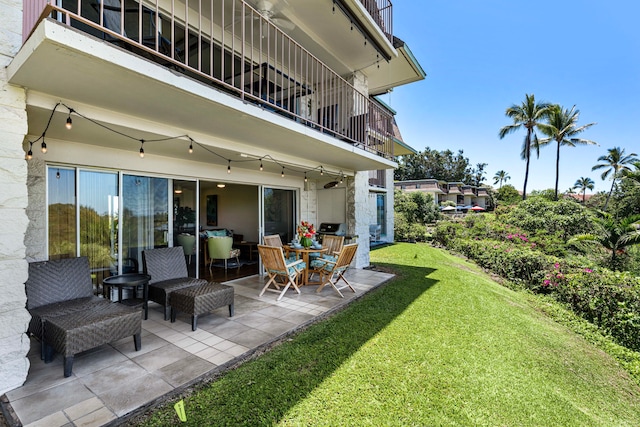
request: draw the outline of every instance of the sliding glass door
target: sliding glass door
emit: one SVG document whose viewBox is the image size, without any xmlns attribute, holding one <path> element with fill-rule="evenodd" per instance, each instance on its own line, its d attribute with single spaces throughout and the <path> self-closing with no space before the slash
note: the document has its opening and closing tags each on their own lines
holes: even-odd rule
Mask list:
<svg viewBox="0 0 640 427">
<path fill-rule="evenodd" d="M 163 178 L 131 175 L 123 174 L 122 179 L 123 192 L 121 212 L 122 254 L 122 261 L 128 268 L 142 270 L 142 250 L 169 246 L 172 236 L 172 230 L 169 223 L 170 219 L 169 210 L 169 179 Z"/>
<path fill-rule="evenodd" d="M 88 258 L 93 278 L 96 284 L 112 274 L 118 274 L 118 254 L 117 235 L 119 191 L 118 190 L 118 173 L 70 168 L 48 167 L 48 251 L 49 259 L 56 259 L 83 256 Z"/>
</svg>

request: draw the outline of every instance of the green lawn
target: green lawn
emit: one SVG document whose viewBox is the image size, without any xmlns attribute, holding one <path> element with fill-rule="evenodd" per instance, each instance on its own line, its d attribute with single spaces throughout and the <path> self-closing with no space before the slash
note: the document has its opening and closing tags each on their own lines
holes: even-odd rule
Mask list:
<svg viewBox="0 0 640 427">
<path fill-rule="evenodd" d="M 275 425 L 472 426 L 640 426 L 640 388 L 613 359 L 564 327 L 552 321 L 528 302 L 530 298 L 498 285 L 473 265 L 427 245 L 398 244 L 373 251 L 372 262 L 379 266 L 387 264 L 399 274 L 398 278 L 327 321 L 316 325 L 265 355 L 244 365 L 185 398 L 187 425 L 200 426 Z M 171 403 L 146 420 L 146 425 L 175 425 L 178 421 Z"/>
</svg>

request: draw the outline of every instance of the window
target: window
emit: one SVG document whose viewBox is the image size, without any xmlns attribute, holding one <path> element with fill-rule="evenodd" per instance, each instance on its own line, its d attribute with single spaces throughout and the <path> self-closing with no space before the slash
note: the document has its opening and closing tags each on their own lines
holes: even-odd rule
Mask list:
<svg viewBox="0 0 640 427">
<path fill-rule="evenodd" d="M 381 226 L 381 234 L 384 235 L 386 234 L 386 194 L 377 194 L 376 205 L 376 216 L 377 224 Z"/>
<path fill-rule="evenodd" d="M 118 187 L 118 174 L 113 172 L 104 172 L 71 168 L 48 167 L 47 179 L 48 195 L 48 259 L 57 259 L 84 256 L 88 258 L 93 277 L 97 282 L 117 272 Z"/>
<path fill-rule="evenodd" d="M 50 259 L 55 259 L 68 258 L 77 256 L 76 203 L 76 182 L 75 169 L 55 168 L 48 168 L 47 178 L 48 186 L 48 253 Z"/>
</svg>

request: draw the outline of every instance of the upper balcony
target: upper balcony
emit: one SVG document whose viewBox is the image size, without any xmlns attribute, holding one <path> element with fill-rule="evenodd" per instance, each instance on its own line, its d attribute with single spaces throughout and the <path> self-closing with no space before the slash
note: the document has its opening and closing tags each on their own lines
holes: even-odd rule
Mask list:
<svg viewBox="0 0 640 427">
<path fill-rule="evenodd" d="M 131 0 L 65 0 L 49 3 L 45 0 L 24 2 L 24 35 L 25 41 L 42 21 L 52 19 L 100 43 L 116 47 L 130 55 L 136 55 L 152 63 L 239 99 L 245 104 L 255 105 L 289 120 L 347 144 L 354 153 L 369 153 L 391 161 L 394 155 L 393 114 L 369 98 L 369 96 L 284 32 L 304 24 L 269 2 L 258 2 L 267 9 L 256 10 L 243 0 L 209 0 L 177 2 L 166 0 L 135 1 Z M 391 3 L 381 0 L 382 8 L 373 0 L 359 0 L 374 22 L 386 30 L 380 33 L 391 36 Z M 29 84 L 37 80 L 34 73 L 13 71 L 12 83 L 21 84 L 37 91 L 42 90 Z M 353 168 L 357 170 L 389 167 L 390 162 L 369 162 Z M 63 53 L 56 62 L 60 68 L 65 66 Z M 354 3 L 336 0 L 336 4 Z M 297 1 L 287 0 L 293 4 L 300 5 Z M 32 67 L 42 64 L 34 61 Z"/>
</svg>

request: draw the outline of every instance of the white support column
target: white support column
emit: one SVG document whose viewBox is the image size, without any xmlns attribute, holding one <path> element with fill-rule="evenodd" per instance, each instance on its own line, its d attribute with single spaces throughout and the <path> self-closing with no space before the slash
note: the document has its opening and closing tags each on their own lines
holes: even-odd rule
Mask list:
<svg viewBox="0 0 640 427">
<path fill-rule="evenodd" d="M 3 0 L 0 4 L 2 18 L 0 22 L 0 117 L 0 182 L 4 183 L 0 196 L 0 293 L 2 297 L 0 301 L 0 395 L 22 385 L 26 378 L 29 367 L 29 362 L 26 356 L 29 349 L 29 340 L 25 334 L 30 317 L 25 307 L 26 297 L 24 284 L 27 279 L 28 267 L 25 257 L 25 249 L 24 240 L 28 222 L 25 210 L 27 205 L 27 166 L 22 144 L 27 131 L 26 98 L 24 89 L 10 85 L 7 81 L 6 68 L 21 46 L 22 0 Z"/>
</svg>

